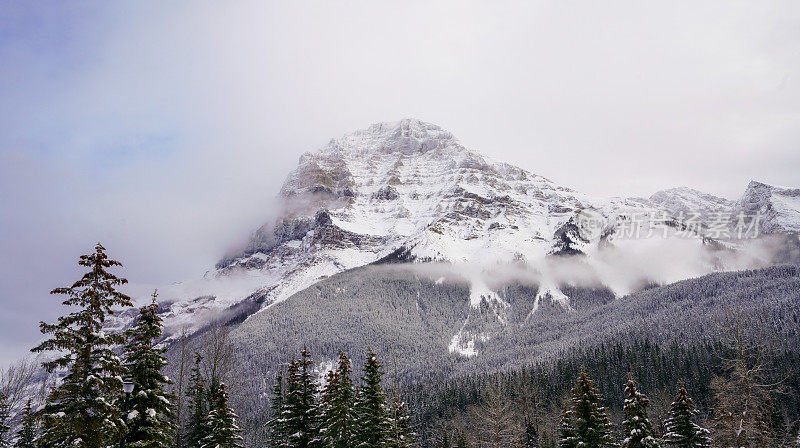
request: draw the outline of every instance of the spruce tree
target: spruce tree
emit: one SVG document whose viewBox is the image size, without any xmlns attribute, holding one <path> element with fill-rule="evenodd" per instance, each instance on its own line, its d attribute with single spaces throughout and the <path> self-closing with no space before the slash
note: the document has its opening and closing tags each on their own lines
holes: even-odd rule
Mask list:
<svg viewBox="0 0 800 448">
<path fill-rule="evenodd" d="M 52 336 L 31 351 L 38 352 L 57 352 L 57 356 L 42 364 L 47 371 L 62 370 L 67 372 L 60 384 L 51 391 L 41 413 L 42 430 L 38 445 L 45 448 L 104 448 L 115 443 L 124 427 L 120 410 L 116 404 L 122 392 L 122 379 L 125 369 L 113 348 L 125 342 L 123 335 L 103 332 L 106 316 L 113 314 L 113 307 L 132 307 L 130 298 L 116 289 L 128 281 L 113 274 L 108 269 L 122 264 L 107 257 L 104 247 L 97 243 L 94 253 L 80 256 L 79 265 L 89 268 L 82 278 L 69 287 L 56 288 L 50 294 L 62 294 L 68 296 L 62 303 L 75 311 L 58 319 L 56 324 L 40 323 L 41 333 Z"/>
<path fill-rule="evenodd" d="M 524 428 L 524 432 L 522 436 L 521 445 L 522 448 L 538 448 L 539 445 L 538 440 L 538 432 L 536 426 L 532 421 L 526 420 Z"/>
<path fill-rule="evenodd" d="M 572 408 L 563 414 L 560 431 L 561 435 L 560 448 L 604 448 L 614 446 L 612 427 L 606 409 L 601 406 L 603 398 L 594 386 L 585 369 L 583 369 L 571 394 Z"/>
<path fill-rule="evenodd" d="M 387 440 L 389 425 L 384 393 L 381 386 L 383 372 L 381 363 L 370 349 L 363 369 L 362 384 L 359 390 L 356 403 L 357 427 L 357 442 L 354 446 L 358 448 L 379 448 L 384 446 Z"/>
<path fill-rule="evenodd" d="M 400 393 L 400 386 L 398 378 L 397 362 L 395 358 L 391 402 L 389 406 L 388 417 L 388 434 L 386 446 L 389 448 L 411 448 L 416 446 L 417 435 L 414 430 L 412 418 L 408 410 L 407 404 L 402 400 Z"/>
<path fill-rule="evenodd" d="M 562 413 L 558 430 L 559 432 L 559 448 L 574 448 L 578 447 L 578 442 L 577 433 L 573 423 L 573 411 L 567 408 Z"/>
<path fill-rule="evenodd" d="M 276 377 L 272 395 L 271 406 L 271 416 L 267 423 L 269 431 L 268 434 L 269 448 L 288 448 L 288 434 L 285 423 L 282 417 L 282 413 L 285 405 L 283 385 L 284 381 L 282 373 L 280 371 Z"/>
<path fill-rule="evenodd" d="M 300 360 L 292 360 L 289 366 L 287 390 L 283 414 L 283 418 L 288 438 L 288 445 L 293 448 L 314 448 L 322 446 L 321 439 L 319 435 L 319 423 L 318 408 L 315 399 L 317 389 L 312 377 L 311 370 L 312 360 L 308 351 L 303 349 Z"/>
<path fill-rule="evenodd" d="M 397 393 L 395 393 L 389 410 L 389 416 L 387 448 L 411 448 L 416 446 L 416 434 L 413 429 L 412 418 L 408 411 L 406 403 L 401 400 Z"/>
<path fill-rule="evenodd" d="M 9 439 L 10 437 L 10 405 L 8 395 L 0 391 L 0 448 L 5 448 L 11 445 Z"/>
<path fill-rule="evenodd" d="M 323 392 L 320 405 L 321 428 L 320 434 L 327 448 L 350 448 L 354 442 L 356 418 L 354 404 L 355 396 L 351 373 L 351 364 L 345 353 L 340 351 L 338 365 L 335 371 L 331 371 L 328 377 L 327 383 Z"/>
<path fill-rule="evenodd" d="M 201 363 L 203 358 L 200 354 L 196 352 L 194 365 L 191 370 L 187 392 L 188 404 L 190 411 L 189 418 L 186 429 L 186 446 L 189 448 L 199 448 L 205 439 L 209 432 L 208 425 L 208 413 L 209 413 L 205 383 L 201 373 Z"/>
<path fill-rule="evenodd" d="M 209 432 L 200 448 L 243 448 L 240 431 L 235 421 L 238 417 L 230 406 L 227 392 L 224 382 L 217 389 L 214 395 L 213 408 L 208 417 L 209 427 Z"/>
<path fill-rule="evenodd" d="M 22 412 L 22 425 L 17 433 L 17 439 L 15 444 L 15 448 L 35 448 L 36 446 L 35 442 L 36 436 L 36 417 L 31 406 L 31 401 L 30 398 Z"/>
<path fill-rule="evenodd" d="M 166 348 L 158 348 L 156 344 L 162 333 L 162 320 L 158 313 L 157 295 L 154 291 L 152 303 L 141 308 L 135 326 L 126 332 L 128 340 L 125 347 L 124 356 L 129 376 L 134 383 L 134 387 L 129 405 L 130 410 L 126 440 L 130 448 L 167 448 L 171 446 L 175 430 L 171 402 L 174 397 L 164 389 L 172 383 L 161 371 L 168 364 L 165 356 Z"/>
<path fill-rule="evenodd" d="M 693 400 L 689 397 L 685 387 L 681 385 L 678 390 L 676 399 L 671 405 L 669 416 L 665 421 L 665 427 L 666 433 L 663 438 L 668 448 L 708 448 L 712 446 L 712 442 L 709 436 L 709 431 L 696 424 L 694 420 L 699 413 L 695 407 Z"/>
<path fill-rule="evenodd" d="M 649 401 L 647 397 L 638 391 L 638 384 L 629 373 L 629 379 L 625 387 L 624 392 L 625 399 L 624 404 L 624 409 L 625 419 L 623 423 L 625 438 L 622 443 L 621 448 L 660 448 L 658 440 L 654 437 L 652 425 L 649 419 L 647 411 Z"/>
</svg>

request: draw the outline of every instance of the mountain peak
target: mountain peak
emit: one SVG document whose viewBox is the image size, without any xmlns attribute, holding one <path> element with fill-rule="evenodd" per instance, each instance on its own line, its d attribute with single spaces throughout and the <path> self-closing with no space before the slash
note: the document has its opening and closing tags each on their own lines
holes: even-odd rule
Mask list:
<svg viewBox="0 0 800 448">
<path fill-rule="evenodd" d="M 437 125 L 413 118 L 405 118 L 400 121 L 375 123 L 366 128 L 347 134 L 340 138 L 332 140 L 327 149 L 339 150 L 352 148 L 383 153 L 400 153 L 405 154 L 424 153 L 431 150 L 449 147 L 461 147 L 454 135 Z"/>
</svg>

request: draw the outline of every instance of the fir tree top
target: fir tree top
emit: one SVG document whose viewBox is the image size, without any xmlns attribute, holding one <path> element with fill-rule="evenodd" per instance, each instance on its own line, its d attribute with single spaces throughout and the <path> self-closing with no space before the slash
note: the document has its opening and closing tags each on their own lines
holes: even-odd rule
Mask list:
<svg viewBox="0 0 800 448">
<path fill-rule="evenodd" d="M 612 427 L 606 409 L 601 406 L 603 398 L 594 386 L 585 369 L 582 369 L 577 382 L 571 393 L 572 408 L 563 415 L 561 430 L 562 437 L 560 446 L 564 448 L 578 447 L 593 448 L 602 448 L 614 446 Z"/>
<path fill-rule="evenodd" d="M 696 417 L 698 413 L 695 407 L 693 400 L 689 397 L 685 386 L 681 385 L 678 390 L 675 401 L 672 403 L 669 415 L 665 422 L 666 433 L 663 438 L 669 448 L 707 448 L 711 446 L 711 440 L 709 436 L 709 431 L 699 426 L 693 421 Z"/>
<path fill-rule="evenodd" d="M 36 418 L 32 408 L 31 401 L 29 398 L 22 412 L 22 425 L 17 434 L 17 439 L 15 444 L 15 448 L 35 448 L 36 430 Z"/>
<path fill-rule="evenodd" d="M 629 373 L 629 379 L 625 386 L 624 393 L 625 398 L 624 405 L 625 420 L 623 421 L 623 425 L 625 432 L 625 438 L 622 443 L 622 448 L 657 448 L 660 446 L 653 434 L 653 429 L 647 413 L 647 409 L 649 402 L 648 398 L 643 394 L 638 391 L 638 384 Z"/>
<path fill-rule="evenodd" d="M 161 324 L 162 320 L 158 313 L 157 292 L 153 292 L 151 304 L 141 308 L 134 327 L 125 332 L 128 338 L 125 348 L 125 361 L 129 375 L 135 385 L 129 406 L 131 410 L 128 426 L 127 440 L 132 448 L 167 448 L 171 445 L 173 433 L 175 429 L 171 402 L 174 397 L 166 391 L 166 386 L 173 383 L 161 372 L 167 361 L 165 357 L 166 348 L 158 348 L 156 344 L 162 333 Z"/>
<path fill-rule="evenodd" d="M 214 395 L 213 409 L 209 414 L 208 418 L 209 422 L 209 433 L 203 441 L 202 448 L 243 448 L 240 431 L 235 421 L 238 417 L 230 407 L 228 395 L 225 384 L 221 383 Z"/>
<path fill-rule="evenodd" d="M 91 269 L 71 286 L 52 289 L 51 294 L 62 294 L 68 297 L 61 303 L 66 306 L 74 306 L 80 309 L 58 319 L 56 324 L 39 323 L 42 334 L 53 334 L 55 336 L 43 342 L 31 351 L 35 352 L 50 351 L 75 351 L 79 338 L 99 344 L 111 345 L 124 343 L 124 336 L 115 334 L 106 335 L 101 331 L 106 315 L 113 315 L 113 307 L 128 307 L 133 306 L 130 297 L 116 290 L 116 287 L 128 283 L 126 279 L 115 276 L 107 269 L 123 265 L 119 262 L 108 258 L 102 245 L 97 242 L 94 253 L 80 256 L 78 264 Z M 73 359 L 69 356 L 64 356 L 42 364 L 48 370 L 69 365 Z"/>
</svg>

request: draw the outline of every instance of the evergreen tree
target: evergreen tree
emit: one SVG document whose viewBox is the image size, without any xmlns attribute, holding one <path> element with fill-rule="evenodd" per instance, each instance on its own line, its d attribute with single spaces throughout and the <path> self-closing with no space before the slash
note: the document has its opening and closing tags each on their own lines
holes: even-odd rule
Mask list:
<svg viewBox="0 0 800 448">
<path fill-rule="evenodd" d="M 284 398 L 283 384 L 284 380 L 281 371 L 276 377 L 272 395 L 271 410 L 271 415 L 267 424 L 269 429 L 268 438 L 270 448 L 288 448 L 288 435 L 282 415 L 285 403 Z"/>
<path fill-rule="evenodd" d="M 189 400 L 188 404 L 190 411 L 189 418 L 186 429 L 186 446 L 189 448 L 199 448 L 209 433 L 208 416 L 209 411 L 208 407 L 205 383 L 201 374 L 201 363 L 203 358 L 199 353 L 195 353 L 195 360 L 194 365 L 191 370 L 187 392 L 187 396 Z"/>
<path fill-rule="evenodd" d="M 29 399 L 22 413 L 22 425 L 17 434 L 17 439 L 15 444 L 15 448 L 35 448 L 36 446 L 35 442 L 36 436 L 36 417 L 31 406 L 31 400 Z"/>
<path fill-rule="evenodd" d="M 224 382 L 218 388 L 214 395 L 213 408 L 208 417 L 209 427 L 209 433 L 204 440 L 200 448 L 243 448 L 240 431 L 235 421 L 238 417 L 230 407 L 228 401 L 229 399 Z"/>
<path fill-rule="evenodd" d="M 611 424 L 605 408 L 601 406 L 603 398 L 594 386 L 592 382 L 584 368 L 579 377 L 576 385 L 572 390 L 572 406 L 570 410 L 564 413 L 560 430 L 562 436 L 560 443 L 561 448 L 601 448 L 612 447 L 614 443 Z"/>
<path fill-rule="evenodd" d="M 559 448 L 574 448 L 578 447 L 578 441 L 576 429 L 573 425 L 573 411 L 568 408 L 562 412 L 559 428 Z"/>
<path fill-rule="evenodd" d="M 383 372 L 381 363 L 377 359 L 377 357 L 370 349 L 363 370 L 362 383 L 358 395 L 356 404 L 357 426 L 357 442 L 354 446 L 358 448 L 380 448 L 385 446 L 389 430 L 389 424 L 384 393 L 381 386 Z"/>
<path fill-rule="evenodd" d="M 538 432 L 536 426 L 530 421 L 526 419 L 525 425 L 524 432 L 522 436 L 521 445 L 522 448 L 538 448 L 539 445 L 538 440 Z"/>
<path fill-rule="evenodd" d="M 113 348 L 125 342 L 122 334 L 107 334 L 102 329 L 107 316 L 113 314 L 112 307 L 132 307 L 130 298 L 115 288 L 128 282 L 112 274 L 108 269 L 122 264 L 107 257 L 104 247 L 98 243 L 94 253 L 80 256 L 79 265 L 89 268 L 82 278 L 69 287 L 57 288 L 50 293 L 67 295 L 62 305 L 77 308 L 74 312 L 59 318 L 56 324 L 40 323 L 41 333 L 53 335 L 35 348 L 34 352 L 54 351 L 59 353 L 56 357 L 42 364 L 50 372 L 59 368 L 67 371 L 59 385 L 52 390 L 41 413 L 42 430 L 38 445 L 47 448 L 67 447 L 72 448 L 103 448 L 116 442 L 124 424 L 121 418 L 121 412 L 116 404 L 122 392 L 122 378 L 125 369 Z"/>
<path fill-rule="evenodd" d="M 387 444 L 387 448 L 411 448 L 416 446 L 416 434 L 413 428 L 411 415 L 408 412 L 406 403 L 400 400 L 399 396 L 395 392 L 389 411 L 388 437 Z"/>
<path fill-rule="evenodd" d="M 322 445 L 319 433 L 319 422 L 318 409 L 315 399 L 317 389 L 312 377 L 310 368 L 313 362 L 308 351 L 304 349 L 299 360 L 292 360 L 289 366 L 287 390 L 284 409 L 282 414 L 288 438 L 288 445 L 293 448 L 314 448 Z"/>
<path fill-rule="evenodd" d="M 625 419 L 623 423 L 624 432 L 626 436 L 622 443 L 621 448 L 658 448 L 660 445 L 657 439 L 654 437 L 652 425 L 649 419 L 647 410 L 649 403 L 648 397 L 638 391 L 638 384 L 629 373 L 629 378 L 624 390 L 625 399 L 624 404 L 624 408 Z"/>
<path fill-rule="evenodd" d="M 355 428 L 355 414 L 354 403 L 355 397 L 354 388 L 351 376 L 351 364 L 345 353 L 340 351 L 338 366 L 336 370 L 330 372 L 322 397 L 320 405 L 322 423 L 320 433 L 326 447 L 333 448 L 350 448 L 354 442 Z"/>
<path fill-rule="evenodd" d="M 126 440 L 130 448 L 170 448 L 175 429 L 171 401 L 174 397 L 165 391 L 166 386 L 173 383 L 161 373 L 163 368 L 167 363 L 165 356 L 166 348 L 159 348 L 155 346 L 162 333 L 162 320 L 158 313 L 157 295 L 154 291 L 152 303 L 141 308 L 135 326 L 126 332 L 128 340 L 125 347 L 125 363 L 128 369 L 128 374 L 135 384 L 129 405 L 130 410 Z"/>
<path fill-rule="evenodd" d="M 393 385 L 392 390 L 392 399 L 389 408 L 388 416 L 389 420 L 388 425 L 388 429 L 387 448 L 411 448 L 416 446 L 416 441 L 417 435 L 414 430 L 412 418 L 408 411 L 407 405 L 401 398 L 397 370 L 396 360 L 395 360 Z"/>
<path fill-rule="evenodd" d="M 669 416 L 665 421 L 665 427 L 666 433 L 663 438 L 669 448 L 708 448 L 712 446 L 712 442 L 709 436 L 709 431 L 696 424 L 693 420 L 697 417 L 698 413 L 693 401 L 688 395 L 684 386 L 680 386 L 678 390 L 676 399 L 671 405 Z"/>
<path fill-rule="evenodd" d="M 8 395 L 0 391 L 0 448 L 5 448 L 10 446 L 9 438 L 10 428 L 9 424 L 10 422 L 10 405 Z"/>
</svg>

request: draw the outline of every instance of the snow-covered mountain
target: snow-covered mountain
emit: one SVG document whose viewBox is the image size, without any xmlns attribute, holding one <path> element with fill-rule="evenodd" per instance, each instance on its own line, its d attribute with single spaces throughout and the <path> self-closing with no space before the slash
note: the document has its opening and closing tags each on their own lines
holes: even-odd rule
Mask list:
<svg viewBox="0 0 800 448">
<path fill-rule="evenodd" d="M 685 187 L 680 187 L 659 191 L 650 196 L 649 200 L 652 206 L 667 211 L 676 216 L 682 213 L 686 215 L 693 213 L 711 214 L 712 213 L 721 213 L 730 214 L 735 202 L 715 196 L 693 189 Z"/>
<path fill-rule="evenodd" d="M 800 189 L 767 185 L 761 182 L 751 181 L 742 197 L 733 205 L 733 215 L 756 216 L 761 216 L 761 229 L 766 233 L 800 232 Z"/>
<path fill-rule="evenodd" d="M 289 174 L 279 194 L 285 205 L 279 218 L 254 231 L 246 248 L 221 260 L 214 271 L 197 280 L 159 289 L 164 306 L 167 329 L 174 334 L 180 329 L 196 330 L 220 315 L 242 317 L 279 302 L 333 274 L 372 263 L 413 260 L 468 264 L 478 270 L 506 263 L 525 263 L 541 266 L 553 256 L 580 254 L 610 289 L 627 294 L 626 287 L 614 288 L 600 250 L 610 245 L 634 245 L 636 250 L 653 246 L 647 240 L 656 233 L 671 241 L 683 233 L 682 245 L 705 246 L 706 238 L 684 238 L 703 234 L 703 228 L 686 228 L 674 219 L 680 214 L 697 211 L 732 215 L 741 211 L 766 213 L 765 230 L 780 231 L 800 229 L 800 191 L 751 183 L 744 197 L 736 203 L 687 188 L 665 190 L 645 198 L 599 198 L 576 191 L 515 166 L 494 161 L 464 147 L 450 132 L 419 120 L 407 119 L 397 122 L 377 124 L 333 140 L 317 152 L 302 154 L 297 169 Z M 489 305 L 499 323 L 504 320 L 509 306 L 478 274 L 470 279 L 472 313 Z M 701 259 L 691 267 L 651 281 L 673 281 L 723 268 L 718 259 Z M 558 282 L 543 277 L 536 301 L 548 298 L 569 309 L 569 298 L 559 290 Z M 460 333 L 454 336 L 451 350 L 470 355 L 470 345 L 479 331 L 471 329 L 468 315 Z M 632 232 L 630 225 L 636 216 L 647 217 L 645 228 Z"/>
</svg>

